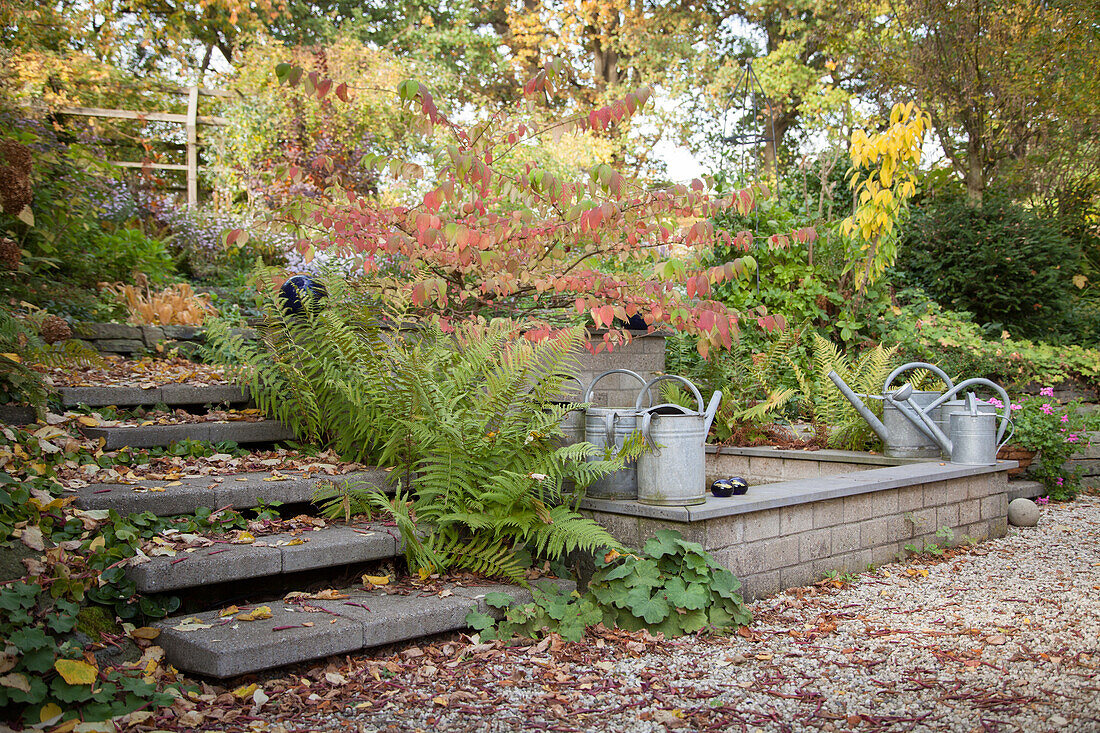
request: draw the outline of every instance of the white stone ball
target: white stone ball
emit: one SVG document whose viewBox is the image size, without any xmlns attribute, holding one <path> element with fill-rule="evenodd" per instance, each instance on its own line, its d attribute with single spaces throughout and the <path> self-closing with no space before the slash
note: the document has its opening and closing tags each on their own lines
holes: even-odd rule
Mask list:
<svg viewBox="0 0 1100 733">
<path fill-rule="evenodd" d="M 1017 498 L 1010 502 L 1008 506 L 1008 521 L 1011 525 L 1019 527 L 1033 527 L 1037 525 L 1040 514 L 1039 506 L 1032 500 L 1025 498 Z"/>
</svg>

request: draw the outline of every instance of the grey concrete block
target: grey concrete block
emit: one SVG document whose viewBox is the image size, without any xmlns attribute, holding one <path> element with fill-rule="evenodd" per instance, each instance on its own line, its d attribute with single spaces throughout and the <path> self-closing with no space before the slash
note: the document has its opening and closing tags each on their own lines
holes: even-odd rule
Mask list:
<svg viewBox="0 0 1100 733">
<path fill-rule="evenodd" d="M 779 572 L 780 576 L 780 588 L 785 589 L 809 585 L 821 579 L 814 574 L 814 566 L 810 563 L 804 564 L 798 564 L 782 568 Z"/>
<path fill-rule="evenodd" d="M 1028 480 L 1014 480 L 1009 482 L 1007 492 L 1007 497 L 1008 501 L 1018 498 L 1026 498 L 1033 499 L 1042 496 L 1046 493 L 1046 489 L 1041 482 Z M 972 503 L 979 508 L 974 511 L 980 514 L 980 500 L 973 500 Z M 976 519 L 972 519 L 968 521 L 976 521 Z"/>
<path fill-rule="evenodd" d="M 616 539 L 626 547 L 639 549 L 643 543 L 638 525 L 638 517 L 627 515 L 614 514 L 606 512 L 593 512 L 586 510 L 582 510 L 582 514 L 591 518 L 602 526 Z"/>
<path fill-rule="evenodd" d="M 884 517 L 878 517 L 859 524 L 860 546 L 864 548 L 871 548 L 882 544 L 888 541 L 888 529 L 891 519 Z"/>
<path fill-rule="evenodd" d="M 168 619 L 155 625 L 163 631 L 156 641 L 165 651 L 167 660 L 174 666 L 185 671 L 223 679 L 248 673 L 361 649 L 364 645 L 364 626 L 359 620 L 319 613 L 310 613 L 302 609 L 275 602 L 268 604 L 273 612 L 273 618 L 248 622 L 220 619 L 216 611 L 197 615 L 204 623 L 217 624 L 211 628 L 186 631 L 173 628 L 180 625 L 181 618 Z M 302 622 L 310 622 L 314 626 L 302 627 Z"/>
<path fill-rule="evenodd" d="M 745 599 L 750 601 L 776 594 L 782 589 L 780 571 L 770 571 L 768 572 L 758 573 L 740 578 L 742 584 L 742 594 Z"/>
<path fill-rule="evenodd" d="M 865 521 L 875 515 L 875 493 L 866 493 L 845 497 L 843 500 L 843 519 L 845 523 Z"/>
<path fill-rule="evenodd" d="M 887 542 L 892 542 L 907 541 L 914 535 L 915 527 L 907 512 L 906 515 L 898 515 L 887 518 Z"/>
<path fill-rule="evenodd" d="M 980 500 L 976 499 L 969 499 L 961 502 L 957 505 L 959 517 L 958 521 L 960 525 L 969 525 L 981 519 L 981 511 Z"/>
<path fill-rule="evenodd" d="M 819 559 L 827 557 L 832 554 L 831 539 L 831 531 L 828 527 L 804 533 L 797 536 L 800 542 L 799 561 L 803 563 L 812 562 Z"/>
<path fill-rule="evenodd" d="M 923 488 L 923 501 L 925 507 L 933 507 L 946 504 L 950 501 L 957 501 L 965 496 L 965 490 L 961 492 L 957 491 L 951 493 L 950 489 L 955 487 L 948 486 L 948 482 L 936 482 L 925 484 Z"/>
<path fill-rule="evenodd" d="M 831 546 L 832 554 L 852 553 L 861 548 L 861 532 L 859 524 L 847 523 L 831 527 Z"/>
<path fill-rule="evenodd" d="M 814 527 L 817 528 L 827 527 L 838 524 L 844 521 L 844 499 L 832 499 L 824 501 L 818 501 L 813 504 L 814 522 Z"/>
<path fill-rule="evenodd" d="M 933 533 L 939 528 L 935 525 L 936 519 L 936 508 L 925 508 L 909 513 L 906 517 L 914 528 L 912 536 L 917 537 L 929 533 Z"/>
<path fill-rule="evenodd" d="M 0 404 L 0 424 L 22 426 L 31 424 L 36 422 L 37 418 L 36 410 L 32 407 L 26 405 Z"/>
<path fill-rule="evenodd" d="M 660 506 L 641 504 L 636 501 L 630 500 L 600 499 L 586 497 L 580 502 L 580 507 L 598 513 L 624 514 L 641 518 L 647 518 L 665 520 L 678 523 L 686 523 L 692 520 L 689 509 L 705 510 L 713 507 L 711 501 L 721 501 L 709 498 L 705 504 L 694 507 L 666 506 Z"/>
<path fill-rule="evenodd" d="M 293 432 L 276 420 L 263 420 L 254 422 L 243 421 L 220 423 L 209 422 L 123 427 L 86 427 L 81 429 L 85 435 L 93 440 L 102 437 L 105 441 L 104 450 L 117 450 L 124 447 L 142 448 L 163 447 L 185 439 L 215 442 L 232 441 L 240 443 L 272 442 L 294 438 Z"/>
<path fill-rule="evenodd" d="M 309 479 L 295 476 L 290 476 L 280 480 L 267 480 L 274 477 L 266 473 L 251 473 L 238 476 L 226 476 L 224 481 L 214 487 L 214 499 L 218 506 L 231 506 L 237 509 L 259 506 L 259 501 L 291 503 L 308 502 L 312 496 L 315 482 Z"/>
<path fill-rule="evenodd" d="M 123 515 L 149 510 L 159 516 L 193 513 L 200 506 L 216 508 L 214 491 L 208 488 L 208 483 L 198 483 L 194 481 L 185 481 L 179 486 L 167 486 L 165 481 L 145 481 L 135 485 L 111 484 L 94 484 L 78 489 L 76 504 L 83 509 L 114 509 Z M 149 491 L 148 487 L 164 487 L 164 492 Z"/>
<path fill-rule="evenodd" d="M 813 528 L 813 507 L 810 503 L 784 507 L 779 510 L 780 514 L 780 527 L 779 534 L 784 535 L 790 535 L 808 531 Z"/>
<path fill-rule="evenodd" d="M 989 537 L 1004 537 L 1007 533 L 1007 514 L 989 520 Z"/>
<path fill-rule="evenodd" d="M 261 538 L 272 545 L 280 541 L 290 541 L 296 538 L 303 540 L 303 544 L 279 547 L 282 559 L 281 572 L 286 573 L 382 559 L 396 556 L 396 539 L 383 528 L 373 529 L 334 526 L 311 532 L 303 532 L 298 535 L 277 535 Z"/>
<path fill-rule="evenodd" d="M 744 522 L 742 516 L 734 516 L 705 520 L 707 542 L 705 548 L 709 551 L 740 544 L 744 541 Z"/>
<path fill-rule="evenodd" d="M 776 569 L 786 566 L 798 564 L 800 560 L 800 541 L 798 536 L 768 538 L 758 543 L 763 557 L 763 564 L 766 569 Z"/>
<path fill-rule="evenodd" d="M 247 402 L 249 398 L 248 392 L 234 385 L 213 385 L 203 386 L 183 384 L 173 384 L 160 387 L 161 401 L 169 405 L 198 405 L 227 403 L 232 404 L 239 404 Z"/>
<path fill-rule="evenodd" d="M 781 458 L 773 457 L 754 456 L 750 458 L 750 467 L 749 472 L 752 478 L 760 480 L 782 480 L 783 476 L 783 466 L 784 462 Z"/>
<path fill-rule="evenodd" d="M 924 504 L 924 498 L 923 487 L 920 485 L 915 485 L 898 489 L 898 510 L 903 513 L 923 508 Z"/>
<path fill-rule="evenodd" d="M 434 594 L 388 595 L 377 592 L 355 591 L 349 599 L 330 601 L 309 601 L 307 605 L 337 614 L 362 626 L 362 647 L 367 648 L 445 632 L 467 628 L 465 618 L 470 611 L 478 608 L 478 601 L 456 595 L 441 598 Z"/>
<path fill-rule="evenodd" d="M 869 549 L 869 562 L 877 566 L 895 562 L 898 558 L 898 547 L 897 543 L 885 543 Z"/>
<path fill-rule="evenodd" d="M 193 553 L 181 553 L 175 557 L 155 557 L 148 562 L 128 568 L 127 575 L 136 583 L 138 591 L 144 593 L 162 592 L 264 576 L 277 575 L 281 572 L 282 562 L 279 548 L 250 545 L 219 545 L 212 548 L 202 548 Z"/>
<path fill-rule="evenodd" d="M 1005 494 L 995 494 L 981 499 L 981 512 L 983 520 L 991 520 L 1003 517 L 1007 520 L 1007 498 Z"/>
<path fill-rule="evenodd" d="M 744 517 L 743 541 L 750 542 L 779 535 L 780 529 L 779 509 L 771 509 L 750 514 Z"/>
<path fill-rule="evenodd" d="M 72 407 L 82 404 L 92 407 L 98 407 L 114 405 L 119 406 L 154 405 L 162 401 L 159 388 L 145 390 L 135 387 L 62 387 L 58 389 L 62 405 L 66 407 Z"/>
<path fill-rule="evenodd" d="M 706 541 L 706 528 L 704 522 L 684 523 L 673 523 L 642 516 L 639 520 L 639 530 L 643 545 L 647 540 L 655 535 L 657 531 L 664 529 L 673 529 L 679 532 L 685 540 L 698 543 L 705 547 Z"/>
<path fill-rule="evenodd" d="M 935 524 L 937 529 L 944 526 L 954 528 L 960 526 L 960 505 L 957 503 L 937 507 Z"/>
<path fill-rule="evenodd" d="M 899 512 L 899 489 L 889 489 L 872 492 L 873 501 L 872 516 L 877 517 L 885 517 L 894 515 Z"/>
<path fill-rule="evenodd" d="M 784 460 L 780 462 L 780 474 L 783 480 L 794 480 L 815 478 L 819 477 L 822 473 L 819 462 L 792 460 Z"/>
</svg>

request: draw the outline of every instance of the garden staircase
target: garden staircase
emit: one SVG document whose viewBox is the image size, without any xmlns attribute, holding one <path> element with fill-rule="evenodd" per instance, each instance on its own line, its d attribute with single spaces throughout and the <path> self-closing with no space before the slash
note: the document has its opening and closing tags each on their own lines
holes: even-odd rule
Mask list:
<svg viewBox="0 0 1100 733">
<path fill-rule="evenodd" d="M 223 678 L 466 628 L 465 616 L 472 610 L 491 612 L 484 599 L 488 592 L 505 590 L 522 602 L 531 596 L 520 587 L 447 584 L 402 595 L 383 588 L 333 591 L 330 586 L 357 576 L 364 569 L 390 564 L 402 555 L 403 543 L 395 528 L 376 523 L 344 524 L 328 522 L 309 531 L 255 537 L 253 542 L 236 544 L 227 541 L 155 557 L 126 569 L 139 593 L 170 593 L 183 596 L 186 612 L 155 624 L 161 631 L 157 641 L 173 666 L 192 673 Z M 190 514 L 201 508 L 245 510 L 276 502 L 286 505 L 307 504 L 320 484 L 329 481 L 358 481 L 386 489 L 392 486 L 390 474 L 378 468 L 337 476 L 271 466 L 271 471 L 215 475 L 180 475 L 178 479 L 89 484 L 76 490 L 76 505 L 85 510 L 113 509 L 124 515 L 148 511 L 159 516 Z M 185 439 L 260 445 L 294 437 L 292 433 L 275 420 L 255 422 L 191 422 L 174 425 L 82 428 L 88 437 L 103 438 L 105 450 L 164 446 Z M 148 407 L 159 404 L 195 410 L 213 404 L 247 405 L 247 394 L 234 387 L 177 384 L 145 390 L 128 387 L 61 388 L 61 405 Z M 328 589 L 311 594 L 320 580 Z M 303 589 L 287 596 L 287 588 Z"/>
</svg>

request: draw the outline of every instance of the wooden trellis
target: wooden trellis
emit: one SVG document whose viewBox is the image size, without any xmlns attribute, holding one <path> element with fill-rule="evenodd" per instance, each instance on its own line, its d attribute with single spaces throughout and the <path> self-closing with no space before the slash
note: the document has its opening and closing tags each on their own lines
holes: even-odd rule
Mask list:
<svg viewBox="0 0 1100 733">
<path fill-rule="evenodd" d="M 94 117 L 175 123 L 185 125 L 186 139 L 186 164 L 156 163 L 137 161 L 109 161 L 114 165 L 126 168 L 144 168 L 185 171 L 187 176 L 186 186 L 188 206 L 195 207 L 198 203 L 198 125 L 223 126 L 229 123 L 224 117 L 198 115 L 198 102 L 200 96 L 235 98 L 233 93 L 190 85 L 190 87 L 171 91 L 188 97 L 187 114 L 83 107 L 64 107 L 56 111 L 64 114 Z"/>
</svg>

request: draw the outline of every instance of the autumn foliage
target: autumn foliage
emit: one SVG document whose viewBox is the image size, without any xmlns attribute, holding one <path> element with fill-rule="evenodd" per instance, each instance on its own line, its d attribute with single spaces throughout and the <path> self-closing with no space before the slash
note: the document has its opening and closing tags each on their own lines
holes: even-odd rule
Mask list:
<svg viewBox="0 0 1100 733">
<path fill-rule="evenodd" d="M 523 151 L 543 139 L 577 131 L 620 132 L 651 95 L 645 86 L 605 106 L 561 120 L 538 119 L 539 102 L 552 101 L 568 70 L 555 62 L 538 71 L 523 88 L 520 102 L 464 125 L 442 111 L 425 84 L 403 81 L 395 92 L 411 114 L 415 130 L 431 144 L 434 156 L 428 164 L 370 156 L 363 163 L 388 174 L 407 195 L 395 204 L 333 188 L 328 196 L 280 212 L 299 230 L 298 248 L 308 259 L 319 251 L 356 259 L 369 282 L 387 292 L 404 297 L 446 326 L 454 319 L 500 315 L 523 319 L 532 338 L 548 335 L 567 307 L 607 330 L 602 349 L 630 339 L 623 325 L 639 315 L 649 329 L 667 327 L 697 335 L 700 353 L 733 345 L 742 315 L 709 298 L 712 285 L 753 274 L 757 262 L 748 255 L 711 268 L 694 265 L 696 252 L 719 244 L 745 250 L 753 240 L 750 232 L 731 233 L 714 227 L 713 216 L 729 208 L 745 214 L 754 207 L 754 195 L 747 189 L 716 197 L 704 181 L 651 189 L 608 164 L 598 164 L 577 180 L 561 180 L 558 175 L 522 159 Z M 329 94 L 344 102 L 357 92 L 354 87 L 283 63 L 275 71 L 280 80 L 324 99 Z M 785 326 L 784 319 L 761 311 L 751 314 L 765 330 Z M 312 164 L 321 170 L 331 164 L 320 155 Z M 293 180 L 306 172 L 291 166 L 286 172 Z M 804 241 L 813 233 L 799 230 L 790 235 Z M 230 244 L 240 240 L 244 232 L 230 232 Z"/>
</svg>

